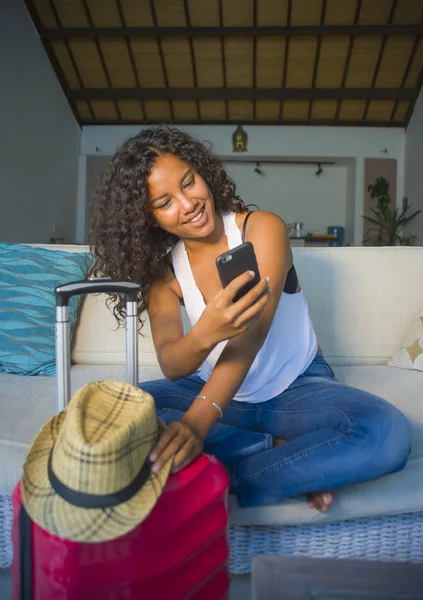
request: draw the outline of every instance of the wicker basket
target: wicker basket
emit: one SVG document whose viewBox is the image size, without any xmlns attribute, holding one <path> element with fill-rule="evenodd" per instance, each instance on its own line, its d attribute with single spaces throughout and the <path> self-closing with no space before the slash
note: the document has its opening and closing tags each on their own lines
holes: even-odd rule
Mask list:
<svg viewBox="0 0 423 600">
<path fill-rule="evenodd" d="M 274 527 L 264 526 L 243 526 L 231 527 L 229 532 L 231 549 L 230 568 L 232 574 L 250 573 L 252 557 L 258 555 L 303 556 L 314 557 L 351 558 L 386 561 L 423 562 L 423 512 L 385 517 L 353 520 L 319 525 Z M 11 565 L 12 555 L 11 531 L 12 519 L 11 497 L 7 495 L 0 495 L 0 568 L 7 568 Z"/>
</svg>

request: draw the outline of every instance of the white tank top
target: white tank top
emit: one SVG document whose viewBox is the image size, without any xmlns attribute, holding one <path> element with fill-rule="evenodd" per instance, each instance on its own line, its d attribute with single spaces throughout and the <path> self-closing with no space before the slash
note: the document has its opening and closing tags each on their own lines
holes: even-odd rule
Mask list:
<svg viewBox="0 0 423 600">
<path fill-rule="evenodd" d="M 236 395 L 233 400 L 257 403 L 271 399 L 283 392 L 311 363 L 317 351 L 317 339 L 309 315 L 308 306 L 302 291 L 292 294 L 282 293 L 281 297 L 268 334 Z M 206 306 L 201 293 L 195 281 L 184 244 L 181 239 L 172 250 L 172 258 L 176 278 L 181 288 L 188 317 L 192 327 L 198 321 Z M 242 243 L 241 233 L 236 223 L 235 213 L 222 213 L 224 228 L 230 250 Z M 212 351 L 197 374 L 206 382 L 210 375 L 228 340 L 219 343 Z"/>
</svg>

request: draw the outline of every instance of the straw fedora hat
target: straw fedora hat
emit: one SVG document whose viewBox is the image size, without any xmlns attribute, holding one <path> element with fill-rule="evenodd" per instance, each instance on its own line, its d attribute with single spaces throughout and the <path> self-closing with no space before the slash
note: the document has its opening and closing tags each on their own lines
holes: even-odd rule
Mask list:
<svg viewBox="0 0 423 600">
<path fill-rule="evenodd" d="M 91 382 L 80 388 L 72 398 L 65 410 L 55 416 L 43 426 L 31 445 L 24 465 L 22 481 L 23 502 L 27 512 L 33 521 L 48 532 L 68 540 L 82 542 L 101 542 L 114 539 L 132 530 L 146 518 L 157 502 L 169 475 L 172 459 L 156 475 L 150 471 L 149 455 L 166 425 L 155 415 L 155 404 L 151 395 L 132 385 L 110 381 Z"/>
</svg>

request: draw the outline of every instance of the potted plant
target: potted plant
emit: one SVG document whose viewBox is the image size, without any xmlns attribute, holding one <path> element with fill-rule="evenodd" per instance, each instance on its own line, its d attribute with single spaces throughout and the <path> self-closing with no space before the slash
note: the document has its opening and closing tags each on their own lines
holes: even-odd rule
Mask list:
<svg viewBox="0 0 423 600">
<path fill-rule="evenodd" d="M 389 182 L 383 177 L 378 177 L 374 184 L 369 184 L 368 190 L 372 199 L 377 199 L 376 209 L 370 208 L 374 216 L 364 216 L 362 217 L 373 225 L 367 231 L 363 239 L 363 245 L 369 245 L 380 246 L 411 245 L 415 236 L 403 236 L 404 227 L 422 211 L 418 210 L 411 214 L 408 214 L 410 206 L 407 206 L 401 210 L 397 207 L 393 207 L 391 197 L 389 193 Z"/>
</svg>

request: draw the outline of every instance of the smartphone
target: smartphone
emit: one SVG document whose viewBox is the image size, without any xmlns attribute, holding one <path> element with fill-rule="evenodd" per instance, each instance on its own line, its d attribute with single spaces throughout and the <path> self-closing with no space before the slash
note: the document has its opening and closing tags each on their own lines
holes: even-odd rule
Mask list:
<svg viewBox="0 0 423 600">
<path fill-rule="evenodd" d="M 235 302 L 241 298 L 260 281 L 260 276 L 256 258 L 253 246 L 250 242 L 246 242 L 228 251 L 217 257 L 216 264 L 223 288 L 225 287 L 235 278 L 247 271 L 254 271 L 255 275 L 253 279 L 241 288 L 234 297 L 233 302 Z"/>
</svg>

